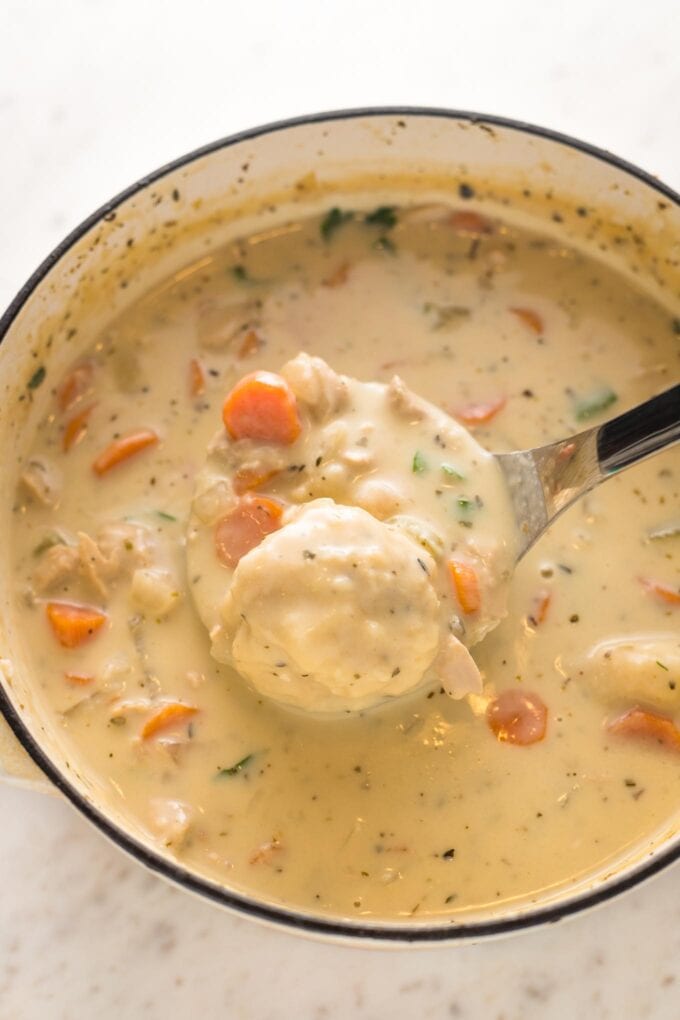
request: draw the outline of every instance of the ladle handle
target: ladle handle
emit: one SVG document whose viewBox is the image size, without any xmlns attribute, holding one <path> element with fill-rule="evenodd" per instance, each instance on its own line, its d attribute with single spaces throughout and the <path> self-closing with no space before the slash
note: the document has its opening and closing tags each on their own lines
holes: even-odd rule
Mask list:
<svg viewBox="0 0 680 1020">
<path fill-rule="evenodd" d="M 597 452 L 600 470 L 603 476 L 608 476 L 667 446 L 680 439 L 680 384 L 673 387 L 600 426 L 597 432 Z"/>
</svg>

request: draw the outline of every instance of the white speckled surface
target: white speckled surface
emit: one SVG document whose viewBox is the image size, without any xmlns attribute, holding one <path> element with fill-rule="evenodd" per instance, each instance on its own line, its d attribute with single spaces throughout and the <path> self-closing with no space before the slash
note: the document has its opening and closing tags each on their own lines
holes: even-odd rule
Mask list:
<svg viewBox="0 0 680 1020">
<path fill-rule="evenodd" d="M 680 186 L 679 25 L 676 0 L 651 0 L 643 8 L 607 0 L 510 4 L 494 0 L 465 9 L 451 0 L 421 0 L 400 12 L 394 1 L 205 3 L 75 0 L 0 0 L 0 304 L 2 308 L 50 248 L 87 213 L 142 173 L 205 141 L 260 122 L 317 109 L 381 103 L 422 103 L 495 112 L 551 126 L 615 151 Z M 234 918 L 168 887 L 120 854 L 60 800 L 0 787 L 0 858 L 4 875 L 0 903 L 0 1020 L 186 1017 L 279 1020 L 283 1017 L 366 1020 L 458 1017 L 503 1020 L 680 1018 L 680 872 L 677 868 L 596 912 L 550 929 L 478 946 L 403 952 L 358 950 L 308 942 Z"/>
</svg>

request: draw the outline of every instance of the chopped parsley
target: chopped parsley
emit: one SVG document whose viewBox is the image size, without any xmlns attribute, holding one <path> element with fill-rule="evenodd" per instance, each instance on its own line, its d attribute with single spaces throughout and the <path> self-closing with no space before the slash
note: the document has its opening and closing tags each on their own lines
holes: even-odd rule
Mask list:
<svg viewBox="0 0 680 1020">
<path fill-rule="evenodd" d="M 255 756 L 254 753 L 250 753 L 230 767 L 224 768 L 219 768 L 217 774 L 217 778 L 228 777 L 234 776 L 240 773 L 246 769 Z"/>
<path fill-rule="evenodd" d="M 662 669 L 665 671 L 669 671 L 669 669 L 665 664 L 658 660 L 656 660 L 656 664 Z"/>
<path fill-rule="evenodd" d="M 57 545 L 65 545 L 66 543 L 63 538 L 53 532 L 52 534 L 46 535 L 35 547 L 32 552 L 32 555 L 37 558 L 41 556 L 44 552 Z"/>
<path fill-rule="evenodd" d="M 394 206 L 381 206 L 365 216 L 364 223 L 371 225 L 379 225 L 388 230 L 393 228 L 397 223 L 396 211 Z"/>
<path fill-rule="evenodd" d="M 231 272 L 234 278 L 235 279 L 240 282 L 248 282 L 250 278 L 247 270 L 245 266 L 241 264 L 237 264 L 231 268 Z"/>
<path fill-rule="evenodd" d="M 575 402 L 575 416 L 578 421 L 586 421 L 602 412 L 608 408 L 618 400 L 617 394 L 608 386 L 603 386 L 580 398 L 577 398 Z"/>
<path fill-rule="evenodd" d="M 44 366 L 40 366 L 32 375 L 27 384 L 27 388 L 30 390 L 35 390 L 42 384 L 46 376 L 46 370 Z"/>
<path fill-rule="evenodd" d="M 444 474 L 456 480 L 461 481 L 465 480 L 465 476 L 452 466 L 446 463 L 441 463 L 441 469 Z"/>
<path fill-rule="evenodd" d="M 420 474 L 424 473 L 427 469 L 428 465 L 426 460 L 420 451 L 416 451 L 413 457 L 412 464 L 412 469 L 413 473 Z"/>
<path fill-rule="evenodd" d="M 166 512 L 161 510 L 157 510 L 156 515 L 163 520 L 171 522 L 176 522 L 178 518 Z"/>
<path fill-rule="evenodd" d="M 334 207 L 330 209 L 321 222 L 320 227 L 320 232 L 323 239 L 329 241 L 335 232 L 345 223 L 353 219 L 354 215 L 353 211 L 345 211 L 337 207 Z"/>
</svg>

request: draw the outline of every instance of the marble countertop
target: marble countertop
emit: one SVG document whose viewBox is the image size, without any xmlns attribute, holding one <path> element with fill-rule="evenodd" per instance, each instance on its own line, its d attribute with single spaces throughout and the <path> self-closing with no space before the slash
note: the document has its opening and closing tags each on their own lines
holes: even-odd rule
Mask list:
<svg viewBox="0 0 680 1020">
<path fill-rule="evenodd" d="M 644 9 L 605 0 L 573 0 L 570 4 L 488 1 L 482 6 L 427 0 L 403 10 L 387 0 L 229 4 L 85 0 L 2 0 L 0 19 L 0 308 L 8 301 L 46 253 L 91 210 L 143 173 L 201 143 L 260 122 L 319 109 L 386 103 L 431 104 L 492 112 L 548 125 L 616 152 L 680 187 L 678 18 L 675 0 L 651 0 Z M 680 872 L 676 868 L 589 915 L 518 937 L 474 946 L 404 951 L 356 949 L 308 941 L 231 916 L 173 889 L 128 860 L 59 799 L 3 786 L 0 790 L 2 885 L 0 900 L 0 1020 L 53 1020 L 203 1016 L 233 1020 L 348 1020 L 457 1017 L 488 1020 L 674 1018 L 680 1017 Z"/>
</svg>

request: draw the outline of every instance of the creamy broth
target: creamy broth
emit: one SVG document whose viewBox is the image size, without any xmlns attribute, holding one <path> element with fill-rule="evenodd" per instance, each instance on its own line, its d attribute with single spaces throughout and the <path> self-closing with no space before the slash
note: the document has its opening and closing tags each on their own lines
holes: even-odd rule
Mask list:
<svg viewBox="0 0 680 1020">
<path fill-rule="evenodd" d="M 678 329 L 666 311 L 605 266 L 545 237 L 463 211 L 382 208 L 369 215 L 336 212 L 238 243 L 185 270 L 138 302 L 93 341 L 91 351 L 56 390 L 50 412 L 39 427 L 15 509 L 16 591 L 37 679 L 63 732 L 106 798 L 184 864 L 218 881 L 279 903 L 358 918 L 459 917 L 472 910 L 539 898 L 578 878 L 612 867 L 621 853 L 669 823 L 677 804 L 680 757 L 672 747 L 608 731 L 603 722 L 639 704 L 680 720 L 679 455 L 671 450 L 611 481 L 566 513 L 519 566 L 511 584 L 509 616 L 473 650 L 486 688 L 481 700 L 452 702 L 438 685 L 347 718 L 314 718 L 272 703 L 210 655 L 210 639 L 197 614 L 185 565 L 185 535 L 196 485 L 228 391 L 246 371 L 278 368 L 304 349 L 351 377 L 388 383 L 396 371 L 414 391 L 463 420 L 488 451 L 544 444 L 626 408 L 678 380 Z M 537 695 L 549 709 L 546 738 L 525 748 L 497 740 L 484 717 L 489 698 L 511 687 Z M 90 639 L 64 648 L 46 610 L 59 602 L 91 605 Z M 111 468 L 101 451 L 136 431 L 138 452 Z M 159 718 L 158 709 L 175 701 L 188 711 Z M 404 442 L 407 468 L 417 451 Z"/>
</svg>

